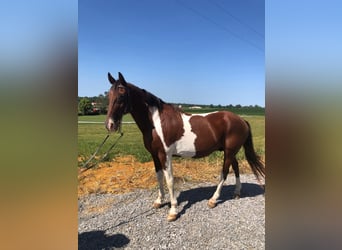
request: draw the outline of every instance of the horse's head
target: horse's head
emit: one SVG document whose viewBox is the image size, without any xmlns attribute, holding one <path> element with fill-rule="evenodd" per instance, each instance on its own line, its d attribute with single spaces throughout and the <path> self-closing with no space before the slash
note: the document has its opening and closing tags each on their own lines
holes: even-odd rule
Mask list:
<svg viewBox="0 0 342 250">
<path fill-rule="evenodd" d="M 119 79 L 115 80 L 109 72 L 108 75 L 108 80 L 112 85 L 109 91 L 109 103 L 106 121 L 105 125 L 108 131 L 117 131 L 121 124 L 122 116 L 129 112 L 130 107 L 129 94 L 129 89 L 127 83 L 121 73 L 119 71 Z"/>
</svg>

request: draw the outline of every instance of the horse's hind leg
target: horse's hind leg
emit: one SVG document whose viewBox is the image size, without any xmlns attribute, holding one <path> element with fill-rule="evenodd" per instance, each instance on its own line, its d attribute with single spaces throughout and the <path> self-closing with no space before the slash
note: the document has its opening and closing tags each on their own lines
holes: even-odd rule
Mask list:
<svg viewBox="0 0 342 250">
<path fill-rule="evenodd" d="M 239 169 L 238 162 L 234 156 L 234 158 L 232 162 L 232 167 L 234 171 L 235 175 L 236 183 L 235 182 L 234 198 L 240 198 L 241 186 L 241 184 L 239 174 Z"/>
<path fill-rule="evenodd" d="M 233 158 L 233 156 L 231 156 L 227 153 L 225 151 L 224 157 L 224 161 L 219 183 L 215 192 L 208 202 L 208 206 L 213 209 L 216 205 L 217 199 L 219 198 L 224 182 L 226 179 L 229 172 L 229 166 L 231 165 Z"/>
</svg>

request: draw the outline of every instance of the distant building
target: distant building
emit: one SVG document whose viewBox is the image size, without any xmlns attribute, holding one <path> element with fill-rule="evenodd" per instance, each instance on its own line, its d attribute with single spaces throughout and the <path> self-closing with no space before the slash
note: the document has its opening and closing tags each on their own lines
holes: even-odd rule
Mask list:
<svg viewBox="0 0 342 250">
<path fill-rule="evenodd" d="M 193 106 L 189 107 L 189 109 L 202 109 L 202 107 L 198 106 Z"/>
<path fill-rule="evenodd" d="M 92 113 L 96 114 L 100 113 L 99 103 L 98 105 L 96 102 L 93 102 L 91 103 L 92 107 Z"/>
</svg>

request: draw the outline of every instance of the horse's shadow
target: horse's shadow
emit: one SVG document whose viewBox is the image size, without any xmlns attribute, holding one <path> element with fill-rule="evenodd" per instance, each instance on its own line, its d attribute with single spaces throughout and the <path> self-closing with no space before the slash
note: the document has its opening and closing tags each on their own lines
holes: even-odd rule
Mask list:
<svg viewBox="0 0 342 250">
<path fill-rule="evenodd" d="M 210 199 L 216 190 L 216 186 L 212 186 L 208 187 L 201 187 L 188 190 L 180 192 L 178 199 L 178 204 L 185 202 L 187 202 L 179 213 L 178 216 L 185 214 L 186 210 L 190 208 L 194 204 L 201 201 Z M 263 194 L 264 194 L 264 189 L 260 185 L 251 183 L 243 183 L 242 185 L 241 194 L 240 198 L 251 197 L 257 196 Z M 217 206 L 218 205 L 227 201 L 234 199 L 234 193 L 235 185 L 229 185 L 227 186 L 223 186 L 220 197 L 217 202 Z"/>
<path fill-rule="evenodd" d="M 88 232 L 85 232 L 78 235 L 78 249 L 81 250 L 90 250 L 103 249 L 114 248 L 112 247 L 118 248 L 126 246 L 130 241 L 126 236 L 122 234 L 107 235 L 106 236 L 105 231 L 92 231 Z"/>
</svg>

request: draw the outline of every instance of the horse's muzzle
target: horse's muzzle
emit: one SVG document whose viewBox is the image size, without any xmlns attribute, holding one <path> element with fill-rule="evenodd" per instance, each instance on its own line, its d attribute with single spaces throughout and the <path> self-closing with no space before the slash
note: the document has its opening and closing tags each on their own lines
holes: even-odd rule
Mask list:
<svg viewBox="0 0 342 250">
<path fill-rule="evenodd" d="M 121 122 L 121 120 L 119 120 L 115 121 L 111 118 L 107 120 L 106 123 L 106 129 L 111 132 L 115 132 L 119 129 Z"/>
</svg>

